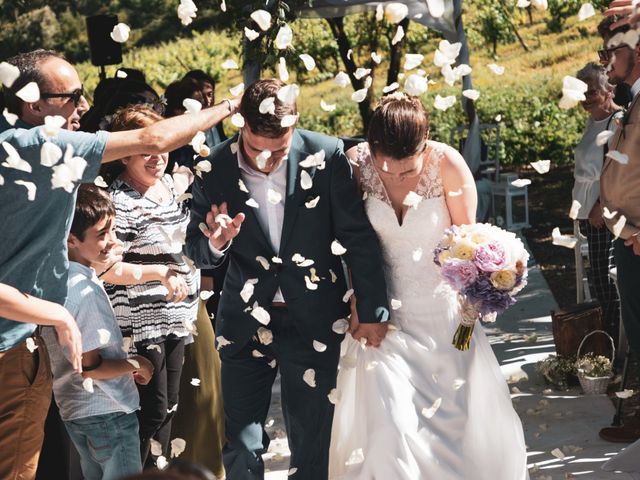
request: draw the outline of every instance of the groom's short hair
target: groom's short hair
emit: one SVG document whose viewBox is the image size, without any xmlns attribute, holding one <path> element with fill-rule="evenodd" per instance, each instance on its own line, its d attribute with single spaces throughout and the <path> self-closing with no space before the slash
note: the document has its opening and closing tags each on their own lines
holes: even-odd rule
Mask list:
<svg viewBox="0 0 640 480">
<path fill-rule="evenodd" d="M 278 99 L 277 95 L 281 88 L 287 86 L 287 84 L 277 79 L 263 79 L 255 82 L 246 89 L 242 98 L 239 110 L 247 125 L 254 134 L 269 138 L 279 138 L 288 132 L 290 127 L 282 127 L 281 122 L 286 115 L 297 115 L 297 108 L 295 102 L 291 104 L 283 102 Z M 259 107 L 264 100 L 271 97 L 274 97 L 275 112 L 272 114 L 268 112 L 264 113 L 260 113 Z"/>
</svg>

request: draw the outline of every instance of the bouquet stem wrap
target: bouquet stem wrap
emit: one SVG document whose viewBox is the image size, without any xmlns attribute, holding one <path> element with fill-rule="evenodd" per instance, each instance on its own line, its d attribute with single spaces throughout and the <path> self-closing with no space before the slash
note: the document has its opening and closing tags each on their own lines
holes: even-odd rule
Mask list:
<svg viewBox="0 0 640 480">
<path fill-rule="evenodd" d="M 461 319 L 458 327 L 454 335 L 452 343 L 458 350 L 465 351 L 469 350 L 474 327 L 476 322 L 480 317 L 480 313 L 473 304 L 470 303 L 466 297 L 460 295 L 459 298 Z"/>
</svg>

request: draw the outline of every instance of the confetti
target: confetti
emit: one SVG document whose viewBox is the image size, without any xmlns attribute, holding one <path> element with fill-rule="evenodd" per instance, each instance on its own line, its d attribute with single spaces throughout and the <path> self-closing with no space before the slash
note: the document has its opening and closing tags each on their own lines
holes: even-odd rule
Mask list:
<svg viewBox="0 0 640 480">
<path fill-rule="evenodd" d="M 127 24 L 123 23 L 117 23 L 113 28 L 110 34 L 111 39 L 115 42 L 119 43 L 123 43 L 127 41 L 129 37 L 130 33 L 130 28 Z"/>
<path fill-rule="evenodd" d="M 434 402 L 432 406 L 428 408 L 423 408 L 421 412 L 424 417 L 428 419 L 432 418 L 440 407 L 443 398 L 439 397 Z"/>
<path fill-rule="evenodd" d="M 313 388 L 317 387 L 316 386 L 315 375 L 315 370 L 313 369 L 306 369 L 303 375 L 303 379 L 306 384 Z"/>
</svg>

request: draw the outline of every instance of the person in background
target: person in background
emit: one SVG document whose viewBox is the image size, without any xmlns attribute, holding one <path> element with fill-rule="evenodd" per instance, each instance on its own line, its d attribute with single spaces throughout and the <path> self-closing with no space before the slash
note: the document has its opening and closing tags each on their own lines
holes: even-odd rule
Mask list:
<svg viewBox="0 0 640 480">
<path fill-rule="evenodd" d="M 151 440 L 156 439 L 162 447 L 162 455 L 168 458 L 172 418 L 178 403 L 180 378 L 184 356 L 185 338 L 191 334 L 196 317 L 199 285 L 199 276 L 182 254 L 182 246 L 190 212 L 179 200 L 171 175 L 165 174 L 168 157 L 167 152 L 154 155 L 131 155 L 122 157 L 123 171 L 109 188 L 116 211 L 116 230 L 118 237 L 124 244 L 123 261 L 143 267 L 167 266 L 174 272 L 175 282 L 169 291 L 161 282 L 131 285 L 106 285 L 123 336 L 131 338 L 130 352 L 149 358 L 154 367 L 154 375 L 148 384 L 139 386 L 141 409 L 139 413 L 142 463 L 148 467 L 153 466 L 155 455 L 149 455 Z M 111 123 L 111 131 L 117 132 L 142 128 L 162 121 L 162 117 L 147 106 L 135 105 L 116 112 Z M 118 274 L 112 268 L 105 276 L 105 281 Z M 184 300 L 176 302 L 169 301 L 178 296 Z"/>
<path fill-rule="evenodd" d="M 613 102 L 614 87 L 610 84 L 604 67 L 595 63 L 589 63 L 577 73 L 577 78 L 589 85 L 582 106 L 589 114 L 584 134 L 574 151 L 575 164 L 574 169 L 575 180 L 572 192 L 572 200 L 580 204 L 577 218 L 581 232 L 586 236 L 589 249 L 589 274 L 590 280 L 603 311 L 603 326 L 617 344 L 619 328 L 619 302 L 615 284 L 609 276 L 609 257 L 613 236 L 606 227 L 603 215 L 603 208 L 600 202 L 600 176 L 604 161 L 606 145 L 598 144 L 598 135 L 616 128 L 615 119 L 622 115 L 621 108 Z"/>
<path fill-rule="evenodd" d="M 139 409 L 139 398 L 135 383 L 148 384 L 154 368 L 146 358 L 139 356 L 128 357 L 122 348 L 123 340 L 107 295 L 91 264 L 107 256 L 116 243 L 115 230 L 115 211 L 108 194 L 95 185 L 85 184 L 79 188 L 73 221 L 68 239 L 70 267 L 68 280 L 69 292 L 65 306 L 73 315 L 81 332 L 83 348 L 82 362 L 83 372 L 78 375 L 70 362 L 69 352 L 59 344 L 52 328 L 44 328 L 42 335 L 50 355 L 54 378 L 53 389 L 63 422 L 79 454 L 84 477 L 88 480 L 116 480 L 123 476 L 141 471 L 137 416 L 134 412 Z"/>
</svg>

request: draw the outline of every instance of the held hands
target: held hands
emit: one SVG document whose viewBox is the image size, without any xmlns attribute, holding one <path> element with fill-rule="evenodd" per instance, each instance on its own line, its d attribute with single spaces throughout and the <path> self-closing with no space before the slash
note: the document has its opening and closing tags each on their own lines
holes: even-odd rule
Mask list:
<svg viewBox="0 0 640 480">
<path fill-rule="evenodd" d="M 153 364 L 146 358 L 140 355 L 136 355 L 131 358 L 139 362 L 140 368 L 133 371 L 133 377 L 135 382 L 142 385 L 147 385 L 151 379 L 153 374 L 154 370 Z"/>
<path fill-rule="evenodd" d="M 233 218 L 228 216 L 227 206 L 226 201 L 219 206 L 212 204 L 210 212 L 208 212 L 205 219 L 207 229 L 202 229 L 203 233 L 209 240 L 210 245 L 217 250 L 221 250 L 225 248 L 230 241 L 238 235 L 241 226 L 245 218 L 244 213 L 239 213 Z"/>
<path fill-rule="evenodd" d="M 187 297 L 189 293 L 187 284 L 183 276 L 168 268 L 166 273 L 160 280 L 163 286 L 167 289 L 168 293 L 165 297 L 167 301 L 177 303 L 182 301 Z"/>
<path fill-rule="evenodd" d="M 349 330 L 353 338 L 359 342 L 361 338 L 365 338 L 367 346 L 379 347 L 382 341 L 385 337 L 388 329 L 387 323 L 378 323 L 364 324 L 359 322 L 358 315 L 355 306 L 355 302 L 352 300 L 351 307 L 350 327 Z"/>
</svg>

